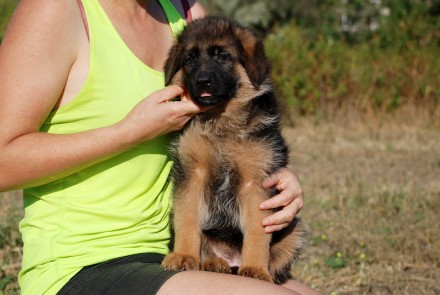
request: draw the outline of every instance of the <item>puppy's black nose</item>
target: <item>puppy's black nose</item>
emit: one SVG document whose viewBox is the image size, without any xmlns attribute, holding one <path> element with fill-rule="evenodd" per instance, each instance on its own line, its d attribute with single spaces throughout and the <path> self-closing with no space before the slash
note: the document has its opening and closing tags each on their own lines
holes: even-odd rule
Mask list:
<svg viewBox="0 0 440 295">
<path fill-rule="evenodd" d="M 199 75 L 196 80 L 197 86 L 202 87 L 209 87 L 211 84 L 211 78 L 207 75 Z"/>
</svg>

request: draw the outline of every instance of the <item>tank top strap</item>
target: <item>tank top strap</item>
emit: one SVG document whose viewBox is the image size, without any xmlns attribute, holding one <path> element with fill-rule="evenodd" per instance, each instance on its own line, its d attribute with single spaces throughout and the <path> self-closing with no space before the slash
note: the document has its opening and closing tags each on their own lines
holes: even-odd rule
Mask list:
<svg viewBox="0 0 440 295">
<path fill-rule="evenodd" d="M 178 36 L 188 22 L 192 20 L 192 16 L 188 2 L 185 0 L 181 0 L 185 11 L 185 19 L 183 18 L 174 6 L 169 0 L 160 0 L 158 1 L 165 13 L 174 36 Z M 88 39 L 90 40 L 88 22 L 84 7 L 82 0 L 77 0 L 78 5 L 81 12 L 81 15 Z"/>
<path fill-rule="evenodd" d="M 177 37 L 181 32 L 183 30 L 187 23 L 186 21 L 174 6 L 171 2 L 170 0 L 158 0 L 158 1 L 166 15 L 170 26 L 174 36 Z"/>
</svg>

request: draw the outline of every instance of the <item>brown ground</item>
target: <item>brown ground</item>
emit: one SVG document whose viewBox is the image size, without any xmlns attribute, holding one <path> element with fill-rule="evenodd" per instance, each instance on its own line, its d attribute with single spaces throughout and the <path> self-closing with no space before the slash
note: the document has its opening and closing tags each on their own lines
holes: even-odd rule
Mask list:
<svg viewBox="0 0 440 295">
<path fill-rule="evenodd" d="M 302 122 L 296 129 L 286 129 L 286 136 L 290 139 L 293 150 L 292 164 L 302 180 L 306 204 L 301 214 L 311 225 L 313 232 L 311 242 L 303 260 L 294 270 L 298 278 L 315 286 L 325 294 L 440 294 L 440 220 L 440 131 L 393 125 L 384 127 L 370 127 L 345 124 L 344 126 L 324 125 L 313 127 Z"/>
<path fill-rule="evenodd" d="M 313 231 L 309 246 L 301 262 L 293 268 L 295 276 L 326 294 L 440 294 L 440 288 L 437 283 L 440 279 L 440 223 L 439 219 L 440 205 L 440 131 L 433 128 L 402 127 L 395 124 L 374 127 L 354 124 L 328 124 L 312 125 L 305 121 L 300 121 L 295 128 L 285 128 L 285 134 L 292 147 L 292 165 L 300 176 L 305 193 L 306 204 L 300 215 L 308 222 Z M 15 280 L 21 256 L 16 226 L 21 214 L 19 197 L 11 192 L 0 196 L 0 294 L 15 294 L 16 284 Z"/>
</svg>

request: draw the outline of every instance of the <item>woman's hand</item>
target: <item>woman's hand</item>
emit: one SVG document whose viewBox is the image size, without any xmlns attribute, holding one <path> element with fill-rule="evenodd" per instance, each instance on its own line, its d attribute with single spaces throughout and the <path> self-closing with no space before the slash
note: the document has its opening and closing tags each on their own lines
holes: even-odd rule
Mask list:
<svg viewBox="0 0 440 295">
<path fill-rule="evenodd" d="M 263 181 L 263 187 L 267 189 L 273 187 L 274 187 L 281 193 L 261 203 L 259 208 L 265 210 L 283 207 L 281 210 L 265 218 L 262 223 L 265 228 L 265 233 L 271 233 L 282 229 L 288 226 L 296 215 L 302 208 L 304 203 L 303 196 L 303 192 L 298 178 L 294 172 L 287 168 L 280 169 Z"/>
<path fill-rule="evenodd" d="M 183 88 L 173 84 L 151 94 L 145 99 L 138 103 L 134 108 L 121 123 L 125 126 L 128 133 L 127 139 L 131 143 L 139 143 L 173 131 L 179 130 L 196 114 L 205 109 L 197 105 L 191 100 L 187 98 Z M 172 100 L 181 95 L 181 100 Z"/>
</svg>

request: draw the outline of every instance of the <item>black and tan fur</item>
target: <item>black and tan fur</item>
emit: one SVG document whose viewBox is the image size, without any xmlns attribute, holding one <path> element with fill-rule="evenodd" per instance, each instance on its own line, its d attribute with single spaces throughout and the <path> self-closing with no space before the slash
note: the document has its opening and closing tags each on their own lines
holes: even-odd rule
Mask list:
<svg viewBox="0 0 440 295">
<path fill-rule="evenodd" d="M 260 222 L 274 211 L 259 210 L 259 204 L 274 195 L 275 191 L 262 188 L 263 179 L 288 163 L 288 149 L 280 131 L 280 107 L 271 85 L 269 64 L 262 45 L 251 31 L 225 18 L 211 16 L 193 22 L 184 30 L 171 50 L 165 68 L 166 82 L 184 85 L 195 102 L 203 106 L 213 106 L 207 111 L 199 114 L 190 121 L 173 145 L 171 152 L 175 162 L 172 174 L 175 184 L 174 209 L 174 222 L 175 238 L 174 251 L 165 258 L 162 264 L 166 269 L 202 270 L 231 273 L 232 269 L 225 260 L 216 256 L 232 256 L 236 252 L 242 256 L 237 274 L 283 284 L 289 278 L 291 265 L 305 246 L 309 230 L 302 220 L 295 218 L 289 227 L 274 234 L 266 234 Z"/>
</svg>

